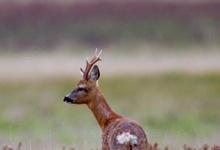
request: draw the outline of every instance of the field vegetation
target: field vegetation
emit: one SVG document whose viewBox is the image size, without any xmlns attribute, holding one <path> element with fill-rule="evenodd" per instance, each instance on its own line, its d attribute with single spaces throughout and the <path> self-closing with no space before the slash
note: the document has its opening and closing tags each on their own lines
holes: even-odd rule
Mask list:
<svg viewBox="0 0 220 150">
<path fill-rule="evenodd" d="M 17 51 L 35 49 L 46 51 L 45 49 L 52 51 L 56 47 L 68 46 L 71 47 L 79 43 L 83 45 L 94 46 L 98 47 L 113 44 L 128 43 L 132 42 L 138 45 L 137 41 L 146 42 L 152 44 L 177 45 L 210 44 L 219 45 L 220 33 L 219 27 L 220 9 L 220 3 L 213 1 L 205 1 L 181 2 L 169 1 L 165 2 L 161 1 L 131 1 L 127 2 L 119 1 L 107 1 L 103 2 L 99 1 L 87 2 L 75 1 L 71 3 L 47 2 L 41 2 L 31 1 L 25 4 L 14 1 L 10 2 L 2 0 L 0 7 L 0 47 L 6 49 L 3 51 Z"/>
<path fill-rule="evenodd" d="M 217 73 L 213 73 L 201 75 L 193 75 L 178 73 L 170 73 L 168 74 L 132 76 L 102 77 L 100 81 L 100 85 L 108 101 L 114 110 L 124 115 L 139 121 L 148 135 L 150 141 L 156 141 L 164 146 L 169 145 L 172 147 L 177 147 L 187 142 L 200 145 L 205 144 L 216 144 L 220 137 L 219 136 L 220 113 L 219 109 L 220 101 L 220 75 Z M 64 144 L 86 149 L 88 146 L 92 148 L 99 147 L 100 139 L 100 132 L 96 122 L 93 116 L 85 106 L 67 105 L 63 103 L 63 96 L 73 89 L 78 79 L 66 78 L 54 79 L 49 79 L 33 81 L 35 80 L 1 81 L 0 88 L 0 103 L 0 122 L 1 144 L 6 143 L 17 143 L 22 140 L 23 145 L 33 146 L 32 149 L 36 146 L 47 149 L 55 149 Z M 48 142 L 44 143 L 45 139 Z"/>
<path fill-rule="evenodd" d="M 86 106 L 68 105 L 63 104 L 63 97 L 73 89 L 79 80 L 79 69 L 84 63 L 84 56 L 89 56 L 95 48 L 103 48 L 103 63 L 98 64 L 101 70 L 101 76 L 99 84 L 108 102 L 115 111 L 139 122 L 146 132 L 150 143 L 158 142 L 162 149 L 167 146 L 171 149 L 176 150 L 180 149 L 189 150 L 202 147 L 201 150 L 208 150 L 207 143 L 210 149 L 219 150 L 211 147 L 220 143 L 220 53 L 219 49 L 220 37 L 220 2 L 208 0 L 199 1 L 171 0 L 163 1 L 159 0 L 151 1 L 102 1 L 98 0 L 88 1 L 39 1 L 30 0 L 26 1 L 6 0 L 0 0 L 0 148 L 5 144 L 9 144 L 17 148 L 17 143 L 21 142 L 20 147 L 25 150 L 58 150 L 72 147 L 82 150 L 95 149 L 100 148 L 101 133 L 94 117 Z M 154 148 L 158 149 L 157 143 Z"/>
</svg>

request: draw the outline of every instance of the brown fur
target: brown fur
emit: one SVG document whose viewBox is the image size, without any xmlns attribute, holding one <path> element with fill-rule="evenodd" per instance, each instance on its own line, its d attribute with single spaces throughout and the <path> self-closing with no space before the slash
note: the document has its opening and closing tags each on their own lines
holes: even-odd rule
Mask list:
<svg viewBox="0 0 220 150">
<path fill-rule="evenodd" d="M 88 80 L 81 80 L 77 85 L 77 87 L 84 85 L 88 91 L 88 93 L 81 95 L 80 95 L 75 99 L 73 103 L 78 104 L 86 104 L 90 110 L 91 110 L 95 117 L 99 125 L 102 130 L 102 149 L 105 150 L 146 150 L 147 148 L 148 142 L 145 134 L 143 130 L 137 123 L 122 116 L 114 112 L 107 103 L 102 93 L 97 85 L 96 81 Z M 119 144 L 116 137 L 120 134 L 124 133 L 122 132 L 128 132 L 133 135 L 137 137 L 137 144 L 133 145 L 129 144 Z M 75 93 L 78 90 L 74 90 Z"/>
<path fill-rule="evenodd" d="M 147 150 L 148 143 L 147 138 L 143 130 L 137 123 L 126 118 L 114 112 L 107 103 L 104 97 L 97 84 L 100 74 L 98 66 L 92 66 L 97 62 L 101 60 L 99 57 L 101 53 L 101 50 L 98 54 L 96 50 L 94 57 L 93 55 L 91 61 L 86 60 L 86 66 L 85 70 L 81 69 L 83 76 L 82 80 L 78 84 L 76 89 L 75 89 L 64 98 L 65 102 L 73 104 L 86 104 L 93 113 L 98 123 L 102 130 L 102 149 L 105 150 Z M 129 135 L 136 138 L 135 143 L 131 141 L 130 137 L 128 141 L 121 143 L 117 141 L 117 136 L 123 133 L 129 133 Z"/>
<path fill-rule="evenodd" d="M 89 103 L 88 106 L 93 113 L 102 130 L 102 149 L 105 150 L 128 150 L 132 149 L 133 150 L 147 150 L 147 148 L 148 142 L 145 134 L 142 128 L 135 122 L 119 115 L 111 110 L 105 99 L 99 90 L 97 89 L 97 93 L 96 99 Z M 118 135 L 124 132 L 128 132 L 133 135 L 137 136 L 137 144 L 133 145 L 127 145 L 119 144 L 116 139 L 117 135 Z"/>
</svg>

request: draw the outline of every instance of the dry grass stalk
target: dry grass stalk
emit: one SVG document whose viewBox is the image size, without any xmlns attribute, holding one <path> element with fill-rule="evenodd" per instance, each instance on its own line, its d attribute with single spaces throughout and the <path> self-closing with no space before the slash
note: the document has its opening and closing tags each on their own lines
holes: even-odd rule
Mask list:
<svg viewBox="0 0 220 150">
<path fill-rule="evenodd" d="M 185 144 L 184 143 L 183 150 L 220 150 L 220 146 L 215 145 L 211 147 L 209 145 L 205 144 L 200 148 L 196 148 L 192 146 L 189 146 Z M 159 148 L 159 144 L 157 143 L 153 143 L 155 144 L 149 144 L 147 148 L 147 150 L 172 150 L 167 146 L 163 149 Z M 17 148 L 13 148 L 12 146 L 8 145 L 4 145 L 2 148 L 2 150 L 22 150 L 21 147 L 22 147 L 22 143 L 20 141 L 17 146 Z M 77 150 L 73 147 L 68 148 L 70 149 L 66 149 L 65 145 L 64 147 L 63 145 L 62 150 Z M 97 148 L 96 150 L 98 150 Z"/>
<path fill-rule="evenodd" d="M 201 148 L 197 148 L 190 146 L 184 145 L 183 148 L 185 150 L 220 150 L 220 146 L 215 145 L 212 147 L 208 146 L 210 145 L 204 144 Z"/>
<path fill-rule="evenodd" d="M 15 150 L 9 145 L 4 145 L 3 148 L 3 150 Z"/>
</svg>

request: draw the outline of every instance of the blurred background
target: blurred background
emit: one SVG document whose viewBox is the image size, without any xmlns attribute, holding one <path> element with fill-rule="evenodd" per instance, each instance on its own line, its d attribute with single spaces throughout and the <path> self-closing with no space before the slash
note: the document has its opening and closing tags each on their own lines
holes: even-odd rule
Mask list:
<svg viewBox="0 0 220 150">
<path fill-rule="evenodd" d="M 108 102 L 114 110 L 139 122 L 146 132 L 150 142 L 157 142 L 163 146 L 168 145 L 172 148 L 179 149 L 185 144 L 191 144 L 196 146 L 204 144 L 219 144 L 220 140 L 220 41 L 220 2 L 212 0 L 124 0 L 66 0 L 62 1 L 56 0 L 0 0 L 0 145 L 6 143 L 14 145 L 21 141 L 24 149 L 39 149 L 52 150 L 61 149 L 65 145 L 87 150 L 93 148 L 100 148 L 101 133 L 95 119 L 86 106 L 68 105 L 63 104 L 63 97 L 72 90 L 80 79 L 79 68 L 84 66 L 86 57 L 92 55 L 95 48 L 103 49 L 102 57 L 103 61 L 99 64 L 101 72 L 100 86 Z"/>
</svg>

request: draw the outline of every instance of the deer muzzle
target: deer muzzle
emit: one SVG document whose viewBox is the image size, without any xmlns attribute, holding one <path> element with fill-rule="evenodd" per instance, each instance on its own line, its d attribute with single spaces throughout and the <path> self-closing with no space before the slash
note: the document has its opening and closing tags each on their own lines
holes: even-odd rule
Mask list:
<svg viewBox="0 0 220 150">
<path fill-rule="evenodd" d="M 63 100 L 64 100 L 64 102 L 69 104 L 73 104 L 77 96 L 77 92 L 75 90 L 71 92 L 65 96 Z"/>
<path fill-rule="evenodd" d="M 70 98 L 66 96 L 65 96 L 63 100 L 65 103 L 73 104 L 73 100 Z"/>
</svg>

